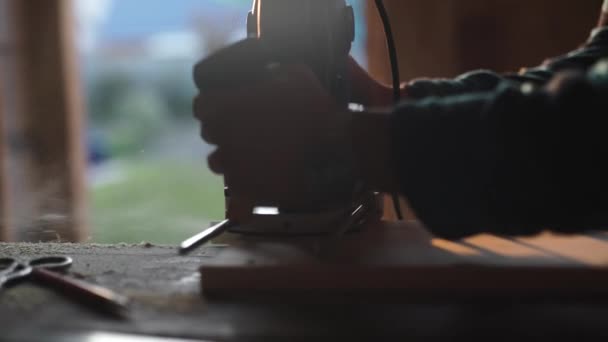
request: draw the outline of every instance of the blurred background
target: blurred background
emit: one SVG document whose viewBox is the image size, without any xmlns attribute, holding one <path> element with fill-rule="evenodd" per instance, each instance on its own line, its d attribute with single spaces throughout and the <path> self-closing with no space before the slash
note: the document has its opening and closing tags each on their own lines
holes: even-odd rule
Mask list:
<svg viewBox="0 0 608 342">
<path fill-rule="evenodd" d="M 211 175 L 206 166 L 206 156 L 210 149 L 199 137 L 199 129 L 192 115 L 192 99 L 195 94 L 190 71 L 197 60 L 230 43 L 245 37 L 245 18 L 252 5 L 252 0 L 76 0 L 75 13 L 79 28 L 78 39 L 88 120 L 88 185 L 90 190 L 91 240 L 97 242 L 134 242 L 145 241 L 173 243 L 206 227 L 210 221 L 222 219 L 224 214 L 223 184 L 221 178 Z M 364 62 L 364 33 L 360 32 L 354 53 Z M 360 1 L 354 0 L 360 21 L 364 12 Z"/>
<path fill-rule="evenodd" d="M 223 180 L 211 174 L 206 167 L 206 157 L 210 150 L 199 137 L 197 122 L 193 119 L 191 105 L 195 90 L 191 78 L 191 70 L 196 61 L 218 49 L 245 36 L 245 19 L 253 0 L 0 0 L 0 241 L 79 241 L 109 243 L 128 242 L 175 243 L 207 227 L 209 223 L 224 218 Z M 545 58 L 572 50 L 584 42 L 598 17 L 601 0 L 574 1 L 569 0 L 385 0 L 393 22 L 403 81 L 418 77 L 452 77 L 471 69 L 486 68 L 502 71 L 516 71 L 519 67 L 538 65 Z M 391 79 L 383 31 L 371 0 L 347 0 L 356 9 L 357 37 L 352 54 L 373 76 L 386 83 Z"/>
</svg>

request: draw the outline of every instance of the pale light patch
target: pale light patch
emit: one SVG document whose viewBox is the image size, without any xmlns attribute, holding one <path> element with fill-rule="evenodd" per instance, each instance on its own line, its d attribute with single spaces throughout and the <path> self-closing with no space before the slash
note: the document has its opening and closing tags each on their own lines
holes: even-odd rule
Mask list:
<svg viewBox="0 0 608 342">
<path fill-rule="evenodd" d="M 90 53 L 97 46 L 100 27 L 102 26 L 110 13 L 112 6 L 113 0 L 77 0 L 74 7 L 76 24 L 78 29 L 77 34 L 78 46 L 83 53 Z"/>
<path fill-rule="evenodd" d="M 253 209 L 253 214 L 257 215 L 270 216 L 279 215 L 279 209 L 275 207 L 257 207 Z"/>
<path fill-rule="evenodd" d="M 521 89 L 522 93 L 526 94 L 526 95 L 530 94 L 534 92 L 535 88 L 533 84 L 528 82 L 521 85 Z"/>
<path fill-rule="evenodd" d="M 433 247 L 440 249 L 447 252 L 459 255 L 466 255 L 470 256 L 479 255 L 480 253 L 476 250 L 465 245 L 458 243 L 446 240 L 440 239 L 433 239 L 431 243 Z"/>
<path fill-rule="evenodd" d="M 348 104 L 348 108 L 350 111 L 357 112 L 363 112 L 365 109 L 363 105 L 354 103 L 350 103 Z"/>
<path fill-rule="evenodd" d="M 601 75 L 608 74 L 608 60 L 603 60 L 594 67 L 593 72 Z"/>
</svg>

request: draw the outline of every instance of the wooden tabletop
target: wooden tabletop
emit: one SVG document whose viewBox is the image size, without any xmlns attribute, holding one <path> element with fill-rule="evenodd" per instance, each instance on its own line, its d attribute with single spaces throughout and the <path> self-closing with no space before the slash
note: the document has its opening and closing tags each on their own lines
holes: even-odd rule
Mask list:
<svg viewBox="0 0 608 342">
<path fill-rule="evenodd" d="M 580 300 L 576 298 L 511 298 L 507 296 L 471 302 L 446 298 L 419 299 L 388 292 L 385 296 L 327 295 L 303 292 L 297 295 L 286 293 L 258 297 L 242 290 L 242 296 L 225 298 L 207 297 L 201 294 L 199 269 L 201 265 L 208 265 L 234 251 L 223 245 L 205 247 L 186 257 L 178 256 L 175 247 L 142 245 L 10 244 L 0 244 L 0 256 L 27 257 L 45 255 L 71 255 L 74 259 L 71 275 L 115 290 L 131 297 L 133 302 L 128 320 L 120 321 L 104 318 L 38 285 L 24 283 L 0 293 L 0 324 L 4 338 L 42 337 L 54 332 L 107 331 L 214 340 L 266 340 L 272 337 L 306 337 L 310 339 L 346 337 L 360 339 L 382 336 L 394 338 L 421 337 L 508 337 L 525 335 L 531 337 L 544 336 L 608 337 L 608 306 L 603 299 L 590 297 Z M 608 242 L 605 234 L 591 234 L 568 238 L 546 235 L 540 239 L 509 239 L 486 236 L 475 237 L 466 241 L 452 242 L 434 239 L 418 226 L 404 230 L 415 241 L 426 240 L 434 252 L 436 262 L 443 263 L 456 255 L 475 258 L 480 263 L 539 265 L 553 264 L 603 270 Z M 415 256 L 416 244 L 412 242 L 400 248 L 409 248 Z M 426 257 L 409 260 L 415 264 L 426 263 Z"/>
</svg>

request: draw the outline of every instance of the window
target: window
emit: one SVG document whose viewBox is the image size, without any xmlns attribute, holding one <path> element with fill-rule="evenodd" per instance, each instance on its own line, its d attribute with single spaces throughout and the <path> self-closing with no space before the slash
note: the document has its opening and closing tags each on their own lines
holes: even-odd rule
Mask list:
<svg viewBox="0 0 608 342">
<path fill-rule="evenodd" d="M 43 241 L 130 242 L 174 243 L 206 227 L 210 223 L 224 217 L 223 181 L 208 171 L 205 156 L 212 149 L 199 138 L 198 125 L 192 117 L 191 102 L 195 92 L 191 79 L 191 69 L 195 62 L 217 49 L 245 36 L 245 17 L 253 0 L 56 0 L 42 1 L 0 0 L 0 110 L 5 126 L 0 137 L 5 154 L 0 180 L 0 193 L 8 198 L 0 201 L 9 207 L 1 211 L 0 240 Z M 365 62 L 365 25 L 359 25 L 353 53 L 361 62 Z M 350 0 L 361 24 L 365 7 L 363 0 Z"/>
<path fill-rule="evenodd" d="M 112 243 L 141 241 L 174 243 L 206 227 L 210 222 L 222 219 L 224 215 L 223 183 L 221 178 L 211 174 L 206 165 L 206 156 L 212 149 L 199 138 L 198 125 L 192 117 L 192 99 L 195 94 L 191 73 L 192 67 L 200 58 L 232 42 L 245 37 L 246 30 L 245 17 L 251 6 L 252 0 L 181 0 L 177 1 L 155 0 L 78 0 L 76 7 L 79 25 L 78 37 L 86 96 L 88 122 L 87 131 L 88 164 L 87 173 L 90 203 L 91 241 Z M 359 57 L 363 55 L 362 45 L 358 44 Z"/>
</svg>

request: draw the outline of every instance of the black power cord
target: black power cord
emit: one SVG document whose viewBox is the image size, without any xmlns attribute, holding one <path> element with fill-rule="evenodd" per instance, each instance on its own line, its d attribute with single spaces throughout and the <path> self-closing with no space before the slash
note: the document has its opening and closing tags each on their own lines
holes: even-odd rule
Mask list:
<svg viewBox="0 0 608 342">
<path fill-rule="evenodd" d="M 398 56 L 393 33 L 389 17 L 385 6 L 382 0 L 375 0 L 375 4 L 383 24 L 391 66 L 393 93 L 393 99 L 396 104 L 401 100 L 400 78 L 400 74 L 398 62 Z M 394 209 L 399 220 L 403 220 L 404 219 L 400 204 L 399 194 L 393 192 L 392 198 Z"/>
</svg>

